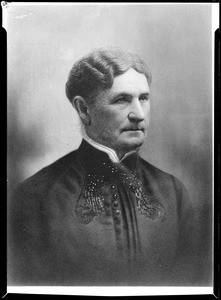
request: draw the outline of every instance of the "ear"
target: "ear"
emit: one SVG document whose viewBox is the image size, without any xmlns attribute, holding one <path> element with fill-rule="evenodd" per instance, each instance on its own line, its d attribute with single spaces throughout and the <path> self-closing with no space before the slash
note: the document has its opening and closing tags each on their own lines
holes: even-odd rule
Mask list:
<svg viewBox="0 0 221 300">
<path fill-rule="evenodd" d="M 89 125 L 91 121 L 89 113 L 89 109 L 86 101 L 83 97 L 79 96 L 75 96 L 71 102 L 73 107 L 76 109 L 84 125 Z"/>
</svg>

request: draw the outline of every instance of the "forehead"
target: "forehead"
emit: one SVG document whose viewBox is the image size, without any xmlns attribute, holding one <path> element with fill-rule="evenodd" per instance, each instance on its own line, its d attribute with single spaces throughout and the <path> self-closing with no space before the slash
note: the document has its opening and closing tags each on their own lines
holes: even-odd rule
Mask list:
<svg viewBox="0 0 221 300">
<path fill-rule="evenodd" d="M 150 92 L 148 83 L 145 75 L 140 73 L 135 70 L 131 68 L 132 69 L 130 69 L 124 73 L 115 77 L 114 80 L 113 84 L 111 88 L 100 92 L 96 97 L 96 101 L 92 103 L 93 108 L 94 107 L 99 107 L 109 103 L 115 97 L 120 94 L 129 94 L 136 97 L 140 95 L 141 94 L 149 93 Z"/>
<path fill-rule="evenodd" d="M 140 73 L 135 70 L 131 68 L 132 69 L 130 69 L 124 73 L 115 77 L 114 80 L 113 84 L 110 90 L 110 92 L 115 93 L 127 92 L 128 93 L 145 93 L 149 92 L 149 86 L 145 75 Z"/>
</svg>

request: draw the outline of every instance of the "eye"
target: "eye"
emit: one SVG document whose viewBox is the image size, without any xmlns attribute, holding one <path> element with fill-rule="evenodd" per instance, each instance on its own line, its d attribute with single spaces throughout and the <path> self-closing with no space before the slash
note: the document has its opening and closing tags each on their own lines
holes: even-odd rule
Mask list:
<svg viewBox="0 0 221 300">
<path fill-rule="evenodd" d="M 130 100 L 125 96 L 122 96 L 118 97 L 115 101 L 115 103 L 122 103 L 127 102 Z"/>
<path fill-rule="evenodd" d="M 139 98 L 140 101 L 148 101 L 149 99 L 149 95 L 141 95 Z"/>
</svg>

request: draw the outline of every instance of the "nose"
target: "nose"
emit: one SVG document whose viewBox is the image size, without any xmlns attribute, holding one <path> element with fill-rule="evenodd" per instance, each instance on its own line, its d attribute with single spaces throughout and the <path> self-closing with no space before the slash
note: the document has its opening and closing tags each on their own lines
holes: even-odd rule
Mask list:
<svg viewBox="0 0 221 300">
<path fill-rule="evenodd" d="M 142 106 L 138 98 L 137 100 L 136 100 L 132 103 L 131 104 L 131 109 L 128 116 L 129 120 L 133 122 L 140 122 L 144 120 L 145 118 L 144 111 Z"/>
</svg>

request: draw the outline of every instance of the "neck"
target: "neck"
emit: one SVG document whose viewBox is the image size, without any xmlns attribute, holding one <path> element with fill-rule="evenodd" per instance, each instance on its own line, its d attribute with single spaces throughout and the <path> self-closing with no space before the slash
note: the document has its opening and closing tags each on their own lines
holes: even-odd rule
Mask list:
<svg viewBox="0 0 221 300">
<path fill-rule="evenodd" d="M 125 157 L 132 153 L 138 152 L 139 150 L 139 148 L 135 148 L 137 149 L 129 150 L 130 149 L 126 150 L 122 150 L 116 151 L 116 153 L 120 161 L 121 160 L 125 158 Z"/>
<path fill-rule="evenodd" d="M 111 160 L 116 163 L 118 163 L 120 162 L 130 154 L 138 151 L 138 149 L 130 151 L 131 150 L 127 151 L 120 150 L 122 151 L 117 151 L 105 145 L 104 144 L 97 141 L 92 138 L 84 131 L 82 133 L 84 139 L 90 144 L 94 147 L 100 150 L 101 151 L 106 152 Z"/>
</svg>

